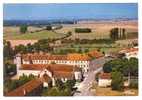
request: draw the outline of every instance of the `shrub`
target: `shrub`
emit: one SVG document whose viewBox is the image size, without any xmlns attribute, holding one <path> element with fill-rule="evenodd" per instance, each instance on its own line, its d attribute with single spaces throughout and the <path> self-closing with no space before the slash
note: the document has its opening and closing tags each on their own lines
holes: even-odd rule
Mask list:
<svg viewBox="0 0 142 100">
<path fill-rule="evenodd" d="M 52 30 L 52 26 L 51 25 L 47 25 L 49 26 L 46 26 L 46 30 Z"/>
<path fill-rule="evenodd" d="M 124 82 L 123 78 L 123 74 L 121 72 L 115 71 L 114 73 L 113 71 L 111 75 L 112 79 L 111 86 L 112 90 L 122 90 L 123 88 L 123 82 Z"/>
<path fill-rule="evenodd" d="M 91 29 L 87 28 L 75 28 L 75 32 L 78 33 L 90 33 L 91 31 Z"/>
<path fill-rule="evenodd" d="M 24 25 L 20 26 L 20 32 L 22 33 L 26 33 L 28 29 L 28 26 L 27 25 Z"/>
<path fill-rule="evenodd" d="M 135 80 L 134 80 L 130 82 L 130 86 L 129 87 L 131 88 L 138 89 L 138 79 L 137 81 Z"/>
</svg>

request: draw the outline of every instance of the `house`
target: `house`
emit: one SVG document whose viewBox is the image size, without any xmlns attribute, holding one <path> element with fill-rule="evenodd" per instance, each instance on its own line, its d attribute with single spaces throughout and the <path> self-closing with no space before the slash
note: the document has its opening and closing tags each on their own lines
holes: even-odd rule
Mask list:
<svg viewBox="0 0 142 100">
<path fill-rule="evenodd" d="M 111 78 L 111 74 L 109 73 L 102 73 L 99 75 L 98 86 L 101 87 L 106 87 L 111 86 L 111 80 L 112 82 Z"/>
<path fill-rule="evenodd" d="M 37 78 L 37 79 L 32 80 L 21 86 L 12 91 L 9 92 L 4 95 L 7 96 L 37 96 L 37 94 L 40 94 L 42 90 L 43 86 L 43 81 L 42 83 L 41 79 Z"/>
<path fill-rule="evenodd" d="M 57 79 L 61 79 L 63 81 L 76 79 L 74 80 L 80 80 L 78 81 L 82 80 L 82 73 L 80 69 L 80 68 L 77 67 L 72 65 L 58 64 L 22 64 L 18 71 L 17 70 L 17 75 L 20 76 L 24 75 L 22 74 L 29 75 L 31 74 L 40 78 L 44 76 L 46 74 L 50 80 L 52 80 L 54 86 L 56 84 L 54 84 L 56 80 Z"/>
<path fill-rule="evenodd" d="M 135 48 L 129 48 L 121 49 L 123 50 L 119 51 L 119 54 L 124 54 L 127 59 L 130 59 L 131 57 L 138 58 L 138 47 L 133 47 Z"/>
<path fill-rule="evenodd" d="M 49 64 L 53 63 L 58 64 L 73 65 L 78 67 L 82 69 L 82 72 L 87 72 L 89 68 L 90 58 L 90 57 L 84 54 L 80 54 L 76 53 L 64 55 L 53 55 L 45 53 L 32 53 L 34 54 L 30 53 L 32 54 L 22 54 L 24 55 L 17 54 L 15 61 L 15 62 L 17 66 L 17 68 L 21 66 L 21 64 Z"/>
<path fill-rule="evenodd" d="M 58 64 L 21 64 L 21 66 L 22 67 L 18 68 L 17 74 L 19 77 L 23 75 L 23 74 L 28 76 L 32 74 L 32 75 L 36 76 L 36 79 L 30 81 L 14 90 L 6 94 L 6 96 L 36 96 L 38 93 L 40 96 L 41 91 L 43 87 L 48 87 L 49 85 L 56 86 L 56 80 L 60 79 L 62 82 L 66 82 L 68 80 L 74 80 L 74 79 L 78 81 L 81 81 L 82 79 L 82 74 L 80 68 L 77 67 L 72 65 Z"/>
</svg>

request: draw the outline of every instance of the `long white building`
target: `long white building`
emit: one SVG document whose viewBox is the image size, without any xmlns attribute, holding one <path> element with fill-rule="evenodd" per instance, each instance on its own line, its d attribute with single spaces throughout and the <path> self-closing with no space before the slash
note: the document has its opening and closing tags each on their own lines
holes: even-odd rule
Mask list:
<svg viewBox="0 0 142 100">
<path fill-rule="evenodd" d="M 16 66 L 20 67 L 21 65 L 19 64 L 60 64 L 73 65 L 78 67 L 82 69 L 83 72 L 87 72 L 89 68 L 90 58 L 90 57 L 84 54 L 77 54 L 77 53 L 65 55 L 57 55 L 43 54 L 35 53 L 33 54 L 28 54 L 18 55 L 17 54 L 16 61 L 18 65 Z"/>
</svg>

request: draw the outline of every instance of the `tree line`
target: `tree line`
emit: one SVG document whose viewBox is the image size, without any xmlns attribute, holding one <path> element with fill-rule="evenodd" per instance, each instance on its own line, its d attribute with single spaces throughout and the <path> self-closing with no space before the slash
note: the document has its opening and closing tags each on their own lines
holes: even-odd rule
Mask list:
<svg viewBox="0 0 142 100">
<path fill-rule="evenodd" d="M 75 28 L 75 32 L 78 33 L 90 33 L 91 31 L 91 29 L 89 28 Z"/>
<path fill-rule="evenodd" d="M 113 90 L 123 90 L 124 77 L 128 77 L 132 78 L 133 77 L 138 78 L 138 60 L 137 58 L 133 58 L 127 59 L 128 58 L 121 59 L 117 58 L 119 59 L 112 60 L 104 64 L 103 69 L 104 72 L 107 73 L 111 73 L 112 83 L 111 81 L 111 86 Z M 132 87 L 135 87 L 137 88 L 138 87 L 138 83 L 136 84 L 135 84 L 136 85 Z M 132 83 L 130 82 L 130 87 L 134 84 Z"/>
<path fill-rule="evenodd" d="M 126 34 L 127 36 L 126 32 L 126 29 L 124 28 L 112 28 L 110 31 L 110 38 L 113 40 L 126 39 Z"/>
<path fill-rule="evenodd" d="M 65 43 L 69 43 L 82 44 L 92 44 L 96 43 L 97 44 L 111 44 L 116 42 L 110 39 L 83 39 L 75 38 L 77 39 L 72 40 L 74 39 L 64 39 L 60 42 Z"/>
<path fill-rule="evenodd" d="M 76 81 L 74 79 L 72 80 L 68 80 L 65 82 L 63 82 L 59 79 L 57 79 L 56 82 L 56 86 L 52 87 L 51 85 L 47 88 L 43 89 L 42 96 L 72 96 L 73 94 L 74 89 L 75 91 L 74 86 Z"/>
</svg>

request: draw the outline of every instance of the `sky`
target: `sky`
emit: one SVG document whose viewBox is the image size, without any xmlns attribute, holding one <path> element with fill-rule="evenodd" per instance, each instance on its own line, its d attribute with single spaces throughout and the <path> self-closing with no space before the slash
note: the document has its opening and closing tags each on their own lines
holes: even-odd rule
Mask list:
<svg viewBox="0 0 142 100">
<path fill-rule="evenodd" d="M 41 20 L 60 19 L 90 19 L 106 19 L 125 18 L 137 18 L 138 16 L 138 5 L 135 3 L 118 3 L 114 4 L 108 3 L 101 3 L 103 4 L 97 3 L 90 3 L 81 4 L 83 3 L 75 4 L 69 3 L 71 4 L 4 4 L 3 14 L 4 16 L 4 20 Z"/>
</svg>

